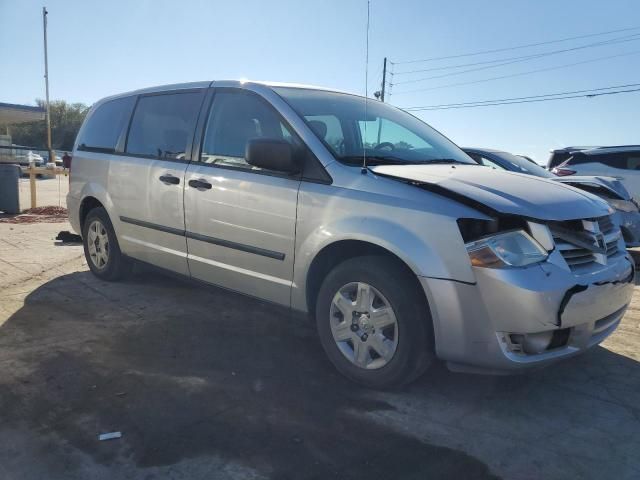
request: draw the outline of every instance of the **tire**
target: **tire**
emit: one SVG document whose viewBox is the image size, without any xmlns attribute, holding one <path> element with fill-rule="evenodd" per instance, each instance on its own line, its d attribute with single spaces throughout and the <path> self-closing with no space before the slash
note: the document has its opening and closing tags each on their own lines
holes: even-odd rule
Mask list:
<svg viewBox="0 0 640 480">
<path fill-rule="evenodd" d="M 122 255 L 114 229 L 106 211 L 102 206 L 89 211 L 83 225 L 83 244 L 86 261 L 92 273 L 102 280 L 111 281 L 117 281 L 127 276 L 131 272 L 132 263 Z"/>
<path fill-rule="evenodd" d="M 334 267 L 323 281 L 317 297 L 315 314 L 318 333 L 323 347 L 333 365 L 346 377 L 366 387 L 378 389 L 387 389 L 400 387 L 414 380 L 428 368 L 433 358 L 433 330 L 429 311 L 424 294 L 410 271 L 393 259 L 383 256 L 372 255 L 351 258 Z M 385 305 L 391 308 L 391 312 L 385 310 Z M 368 304 L 372 307 L 366 308 L 361 308 Z"/>
</svg>

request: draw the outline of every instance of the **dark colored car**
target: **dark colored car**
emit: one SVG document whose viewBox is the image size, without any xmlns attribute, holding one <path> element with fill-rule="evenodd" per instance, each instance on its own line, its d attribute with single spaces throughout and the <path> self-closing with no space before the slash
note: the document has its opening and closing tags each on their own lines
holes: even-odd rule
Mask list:
<svg viewBox="0 0 640 480">
<path fill-rule="evenodd" d="M 591 149 L 598 148 L 593 146 L 572 146 L 564 148 L 552 150 L 547 164 L 547 169 L 550 170 L 557 166 L 561 164 L 570 158 L 574 152 Z"/>
</svg>

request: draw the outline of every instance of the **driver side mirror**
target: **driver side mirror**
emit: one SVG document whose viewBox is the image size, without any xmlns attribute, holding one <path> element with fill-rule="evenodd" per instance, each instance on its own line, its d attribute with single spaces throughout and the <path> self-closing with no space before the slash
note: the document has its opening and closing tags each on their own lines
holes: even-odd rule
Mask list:
<svg viewBox="0 0 640 480">
<path fill-rule="evenodd" d="M 277 171 L 291 174 L 300 172 L 300 167 L 294 155 L 293 146 L 288 142 L 282 139 L 256 138 L 248 141 L 246 147 L 245 158 L 248 164 L 264 169 Z"/>
</svg>

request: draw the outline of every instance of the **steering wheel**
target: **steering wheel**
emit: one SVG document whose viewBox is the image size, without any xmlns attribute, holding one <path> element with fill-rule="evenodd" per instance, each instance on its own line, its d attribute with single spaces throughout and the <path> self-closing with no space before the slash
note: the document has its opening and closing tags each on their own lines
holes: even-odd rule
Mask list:
<svg viewBox="0 0 640 480">
<path fill-rule="evenodd" d="M 381 149 L 389 147 L 391 151 L 392 150 L 395 150 L 395 146 L 393 143 L 389 142 L 382 142 L 380 143 L 374 147 L 374 150 L 381 150 Z"/>
</svg>

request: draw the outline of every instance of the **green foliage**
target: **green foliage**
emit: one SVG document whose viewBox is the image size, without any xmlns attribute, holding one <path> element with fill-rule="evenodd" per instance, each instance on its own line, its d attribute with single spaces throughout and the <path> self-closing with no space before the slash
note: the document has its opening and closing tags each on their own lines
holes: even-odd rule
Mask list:
<svg viewBox="0 0 640 480">
<path fill-rule="evenodd" d="M 52 138 L 52 145 L 54 150 L 62 152 L 71 150 L 77 134 L 80 127 L 88 110 L 87 106 L 81 103 L 76 103 L 70 104 L 62 100 L 51 101 L 50 107 Z M 46 125 L 45 120 L 34 122 L 9 126 L 9 132 L 12 137 L 12 142 L 17 145 L 27 146 L 37 148 L 46 149 L 47 140 Z M 36 102 L 38 106 L 45 107 L 45 102 L 37 98 Z"/>
</svg>

